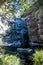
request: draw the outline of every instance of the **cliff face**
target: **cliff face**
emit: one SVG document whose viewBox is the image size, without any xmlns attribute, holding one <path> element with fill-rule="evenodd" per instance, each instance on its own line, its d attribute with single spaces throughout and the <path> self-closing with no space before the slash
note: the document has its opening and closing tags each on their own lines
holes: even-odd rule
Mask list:
<svg viewBox="0 0 43 65">
<path fill-rule="evenodd" d="M 29 20 L 28 18 L 26 21 L 28 20 L 27 27 L 28 25 L 29 35 L 30 41 L 35 42 L 43 42 L 43 14 L 41 14 L 35 15 L 37 14 L 29 16 Z M 36 16 L 36 17 L 35 18 L 35 16 Z"/>
<path fill-rule="evenodd" d="M 28 30 L 28 35 L 31 42 L 43 42 L 43 12 L 41 11 L 43 11 L 42 7 L 38 4 L 36 2 L 36 4 L 32 6 L 30 10 L 27 11 L 29 12 L 26 12 L 20 17 L 24 18 L 22 19 L 26 21 Z"/>
</svg>

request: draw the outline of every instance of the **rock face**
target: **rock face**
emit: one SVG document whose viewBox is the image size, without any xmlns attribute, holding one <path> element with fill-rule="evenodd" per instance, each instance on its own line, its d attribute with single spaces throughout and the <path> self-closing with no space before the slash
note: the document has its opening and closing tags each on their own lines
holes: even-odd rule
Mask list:
<svg viewBox="0 0 43 65">
<path fill-rule="evenodd" d="M 30 15 L 26 20 L 28 29 L 28 32 L 29 36 L 28 34 L 30 42 L 37 42 L 38 40 L 38 29 L 37 20 L 35 16 L 34 15 Z"/>
<path fill-rule="evenodd" d="M 43 42 L 43 14 L 40 14 L 39 16 L 38 27 L 39 39 L 39 40 Z"/>
<path fill-rule="evenodd" d="M 10 45 L 8 46 L 12 46 L 16 48 L 17 47 L 25 47 L 29 45 L 27 45 L 28 43 L 28 34 L 26 22 L 25 22 L 19 18 L 14 18 L 14 21 L 12 22 L 13 21 L 9 22 L 8 26 L 10 27 L 6 30 L 6 35 L 2 37 L 4 38 L 2 40 L 8 44 Z"/>
<path fill-rule="evenodd" d="M 29 36 L 28 34 L 30 42 L 41 43 L 43 43 L 43 13 L 38 12 L 40 13 L 36 14 L 35 13 L 33 14 L 29 14 L 31 15 L 27 16 L 27 19 L 25 16 L 26 23 L 27 21 L 28 32 Z"/>
</svg>

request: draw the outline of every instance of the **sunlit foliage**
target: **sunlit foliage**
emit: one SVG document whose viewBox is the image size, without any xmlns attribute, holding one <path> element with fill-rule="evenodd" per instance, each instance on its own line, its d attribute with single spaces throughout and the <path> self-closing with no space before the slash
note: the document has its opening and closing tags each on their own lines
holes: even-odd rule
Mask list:
<svg viewBox="0 0 43 65">
<path fill-rule="evenodd" d="M 15 55 L 4 55 L 0 60 L 0 65 L 24 65 L 21 61 L 21 59 Z"/>
<path fill-rule="evenodd" d="M 10 13 L 14 16 L 19 16 L 27 10 L 29 9 L 32 4 L 36 1 L 38 0 L 1 0 L 0 3 L 1 3 L 0 6 L 1 4 L 0 8 L 0 12 L 1 14 L 0 15 L 5 15 Z"/>
<path fill-rule="evenodd" d="M 38 50 L 40 51 L 36 51 L 33 55 L 33 62 L 34 60 L 33 65 L 43 65 L 43 50 Z"/>
</svg>

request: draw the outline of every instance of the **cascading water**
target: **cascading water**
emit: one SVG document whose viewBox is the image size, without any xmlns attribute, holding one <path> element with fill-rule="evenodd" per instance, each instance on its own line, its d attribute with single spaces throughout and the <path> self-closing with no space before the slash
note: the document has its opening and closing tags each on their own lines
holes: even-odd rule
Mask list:
<svg viewBox="0 0 43 65">
<path fill-rule="evenodd" d="M 4 19 L 2 20 L 3 17 L 0 16 L 0 45 L 4 44 L 3 43 L 2 39 L 4 35 L 5 37 L 6 33 L 6 29 L 7 31 L 8 29 L 9 28 L 6 20 Z M 5 17 L 4 16 L 4 18 L 5 18 Z"/>
</svg>

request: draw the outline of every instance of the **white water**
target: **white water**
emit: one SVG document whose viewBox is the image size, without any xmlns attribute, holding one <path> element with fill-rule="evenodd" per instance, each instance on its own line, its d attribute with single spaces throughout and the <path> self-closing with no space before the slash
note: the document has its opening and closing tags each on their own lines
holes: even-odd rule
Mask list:
<svg viewBox="0 0 43 65">
<path fill-rule="evenodd" d="M 4 34 L 7 29 L 8 31 L 8 27 L 9 28 L 7 24 L 5 24 L 5 20 L 3 24 L 0 16 L 0 34 Z M 7 21 L 6 20 L 6 22 L 7 22 Z"/>
</svg>

